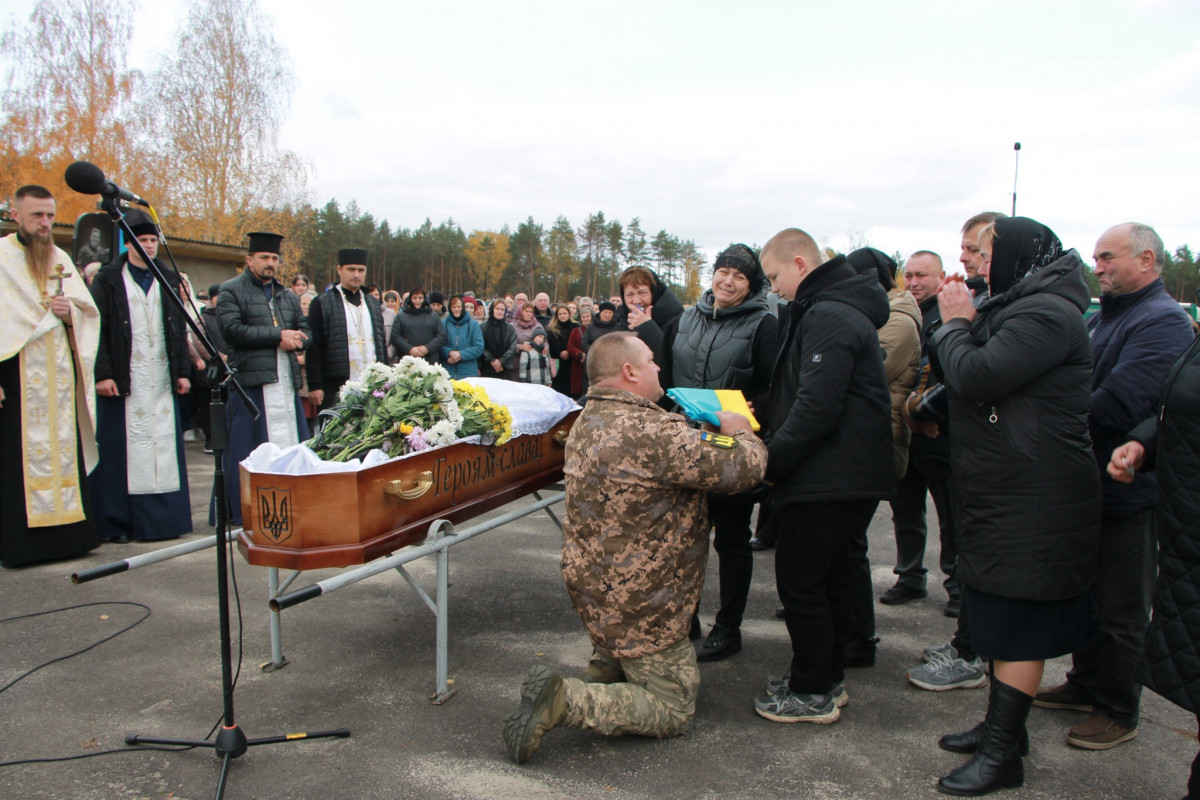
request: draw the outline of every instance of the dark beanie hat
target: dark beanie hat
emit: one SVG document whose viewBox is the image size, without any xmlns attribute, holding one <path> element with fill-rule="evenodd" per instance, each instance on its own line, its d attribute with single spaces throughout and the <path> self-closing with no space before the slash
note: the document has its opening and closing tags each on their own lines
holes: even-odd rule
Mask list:
<svg viewBox="0 0 1200 800">
<path fill-rule="evenodd" d="M 139 237 L 145 235 L 158 235 L 158 230 L 152 218 L 146 213 L 138 209 L 129 209 L 125 214 L 125 218 L 133 233 L 134 237 Z"/>
<path fill-rule="evenodd" d="M 359 248 L 343 248 L 338 251 L 338 266 L 349 265 L 366 265 L 368 255 L 367 250 Z"/>
<path fill-rule="evenodd" d="M 208 295 L 210 299 L 217 296 L 220 292 L 221 288 L 221 284 L 215 284 L 210 287 L 208 291 Z"/>
<path fill-rule="evenodd" d="M 766 281 L 758 256 L 747 245 L 738 243 L 730 246 L 719 254 L 714 263 L 714 271 L 723 268 L 733 268 L 743 273 L 749 281 L 751 295 L 756 294 L 764 285 Z"/>
<path fill-rule="evenodd" d="M 430 292 L 427 298 L 427 302 L 431 304 L 434 303 L 445 305 L 445 299 L 444 295 L 441 291 L 435 290 Z"/>
<path fill-rule="evenodd" d="M 611 311 L 615 313 L 617 307 L 612 302 L 608 301 L 604 301 L 599 303 L 597 307 L 597 313 L 605 310 Z"/>
<path fill-rule="evenodd" d="M 895 278 L 897 265 L 894 260 L 878 249 L 869 247 L 856 250 L 846 256 L 847 261 L 861 274 L 868 273 L 873 273 L 877 276 L 882 287 L 889 291 L 896 287 Z"/>
</svg>

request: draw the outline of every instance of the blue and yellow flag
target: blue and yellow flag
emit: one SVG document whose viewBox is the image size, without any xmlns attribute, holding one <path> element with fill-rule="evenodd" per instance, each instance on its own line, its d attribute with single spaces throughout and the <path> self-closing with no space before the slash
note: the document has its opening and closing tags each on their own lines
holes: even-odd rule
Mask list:
<svg viewBox="0 0 1200 800">
<path fill-rule="evenodd" d="M 679 405 L 686 416 L 690 419 L 706 422 L 717 426 L 721 425 L 715 411 L 732 411 L 743 415 L 749 420 L 753 431 L 760 431 L 760 426 L 751 411 L 744 396 L 740 390 L 718 390 L 687 388 L 672 388 L 667 391 L 667 395 Z"/>
</svg>

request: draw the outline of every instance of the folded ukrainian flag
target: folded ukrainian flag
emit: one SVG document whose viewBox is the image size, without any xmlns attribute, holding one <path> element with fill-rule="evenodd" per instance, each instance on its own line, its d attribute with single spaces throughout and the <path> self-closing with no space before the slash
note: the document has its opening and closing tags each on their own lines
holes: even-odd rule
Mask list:
<svg viewBox="0 0 1200 800">
<path fill-rule="evenodd" d="M 714 412 L 725 410 L 739 413 L 748 418 L 754 431 L 758 431 L 760 426 L 751 411 L 744 396 L 740 390 L 717 390 L 690 388 L 672 388 L 667 391 L 667 395 L 678 404 L 688 418 L 706 422 L 717 426 L 721 423 Z"/>
</svg>

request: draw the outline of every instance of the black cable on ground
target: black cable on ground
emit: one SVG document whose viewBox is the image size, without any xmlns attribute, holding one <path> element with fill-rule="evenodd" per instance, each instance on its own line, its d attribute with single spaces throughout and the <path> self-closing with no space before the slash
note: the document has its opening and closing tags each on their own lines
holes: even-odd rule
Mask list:
<svg viewBox="0 0 1200 800">
<path fill-rule="evenodd" d="M 1 694 L 23 679 L 48 666 L 80 655 L 127 632 L 143 622 L 152 614 L 151 609 L 144 604 L 131 601 L 97 601 L 0 619 L 0 624 L 78 609 L 91 607 L 119 605 L 132 606 L 143 609 L 145 613 L 138 619 L 121 629 L 83 648 L 68 654 L 51 659 L 36 666 L 15 678 L 0 688 Z M 180 752 L 195 749 L 194 746 L 175 747 L 148 746 L 144 747 L 113 749 L 69 756 L 25 759 L 0 762 L 0 768 L 26 764 L 63 762 L 114 754 L 147 751 Z M 204 738 L 210 738 L 223 721 L 219 718 Z M 239 634 L 239 673 L 240 665 L 241 638 Z M 240 602 L 239 604 L 239 632 L 241 628 Z"/>
</svg>

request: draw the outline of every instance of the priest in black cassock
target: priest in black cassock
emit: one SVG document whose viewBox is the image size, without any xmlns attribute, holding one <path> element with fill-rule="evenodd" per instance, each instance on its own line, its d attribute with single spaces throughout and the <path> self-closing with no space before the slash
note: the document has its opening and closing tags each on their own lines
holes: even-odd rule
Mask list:
<svg viewBox="0 0 1200 800">
<path fill-rule="evenodd" d="M 362 289 L 366 273 L 367 250 L 358 248 L 342 248 L 338 253 L 339 286 L 317 297 L 310 307 L 308 322 L 313 338 L 312 344 L 308 350 L 306 366 L 310 400 L 323 410 L 335 404 L 339 390 L 349 380 L 359 380 L 367 366 L 378 361 L 386 362 L 386 344 L 381 303 Z"/>
<path fill-rule="evenodd" d="M 218 327 L 230 351 L 228 365 L 236 371 L 236 378 L 262 414 L 255 421 L 234 392 L 228 394 L 226 414 L 229 431 L 229 447 L 225 454 L 226 487 L 232 525 L 242 525 L 238 464 L 266 440 L 284 448 L 310 438 L 298 393 L 302 382 L 296 353 L 309 347 L 310 330 L 296 296 L 274 277 L 280 261 L 281 234 L 251 232 L 245 267 L 241 275 L 223 284 L 218 297 L 217 312 Z"/>
<path fill-rule="evenodd" d="M 98 535 L 102 541 L 145 541 L 175 538 L 192 531 L 192 513 L 177 396 L 186 397 L 190 387 L 187 340 L 184 318 L 132 246 L 97 272 L 91 287 L 101 317 L 100 340 L 95 369 L 100 463 L 89 482 Z M 159 242 L 157 227 L 147 213 L 131 208 L 125 215 L 135 237 L 163 273 L 172 292 L 179 294 L 180 275 L 155 258 Z"/>
</svg>

